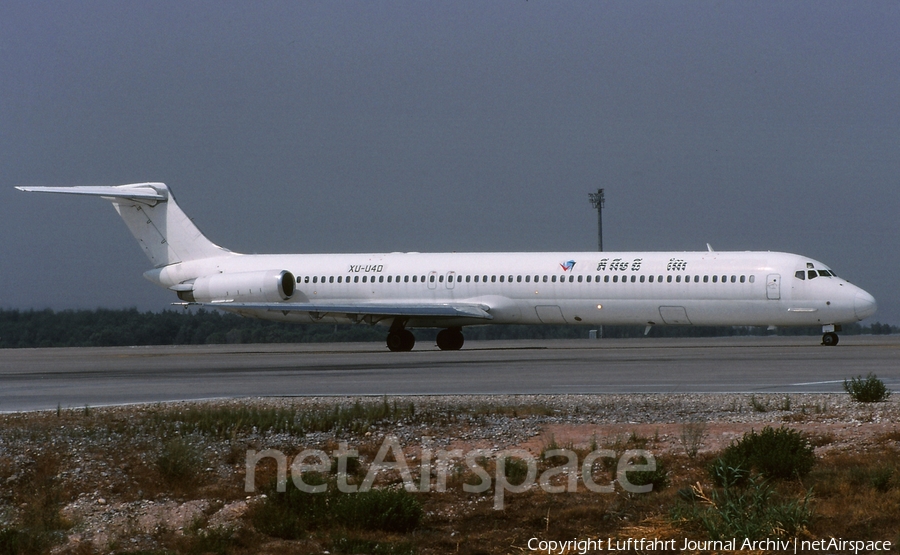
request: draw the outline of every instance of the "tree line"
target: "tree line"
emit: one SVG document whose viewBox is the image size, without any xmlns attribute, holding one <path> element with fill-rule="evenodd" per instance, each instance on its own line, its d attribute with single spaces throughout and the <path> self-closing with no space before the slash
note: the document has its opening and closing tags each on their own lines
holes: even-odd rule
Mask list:
<svg viewBox="0 0 900 555">
<path fill-rule="evenodd" d="M 157 345 L 336 342 L 363 341 L 385 341 L 386 327 L 363 325 L 290 324 L 243 318 L 233 314 L 203 310 L 168 310 L 160 312 L 142 312 L 133 309 L 64 310 L 0 310 L 0 348 L 22 348 Z M 525 325 L 490 325 L 465 328 L 465 336 L 470 340 L 587 338 L 591 326 Z M 649 331 L 649 337 L 707 337 L 753 335 L 818 335 L 822 333 L 820 327 L 767 329 L 762 327 L 656 326 Z M 876 322 L 869 325 L 852 324 L 843 326 L 843 334 L 900 334 L 900 327 Z M 644 337 L 645 328 L 641 326 L 603 326 L 601 335 L 606 338 Z M 437 330 L 414 330 L 419 341 L 433 340 Z"/>
</svg>

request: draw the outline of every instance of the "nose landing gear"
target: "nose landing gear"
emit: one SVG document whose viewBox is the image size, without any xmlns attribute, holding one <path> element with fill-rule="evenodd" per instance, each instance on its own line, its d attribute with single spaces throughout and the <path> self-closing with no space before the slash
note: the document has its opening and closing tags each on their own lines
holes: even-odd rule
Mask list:
<svg viewBox="0 0 900 555">
<path fill-rule="evenodd" d="M 836 332 L 841 330 L 840 325 L 825 325 L 822 330 L 823 332 L 822 345 L 829 346 L 834 346 L 838 344 L 839 338 Z"/>
</svg>

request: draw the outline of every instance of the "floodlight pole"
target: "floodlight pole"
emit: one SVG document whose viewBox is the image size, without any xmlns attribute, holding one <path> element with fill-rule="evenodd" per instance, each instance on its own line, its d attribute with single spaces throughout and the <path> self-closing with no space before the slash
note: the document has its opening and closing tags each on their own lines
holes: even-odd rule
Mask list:
<svg viewBox="0 0 900 555">
<path fill-rule="evenodd" d="M 602 219 L 602 210 L 605 204 L 604 188 L 600 188 L 596 193 L 589 193 L 589 197 L 592 205 L 598 212 L 598 251 L 603 252 Z"/>
</svg>

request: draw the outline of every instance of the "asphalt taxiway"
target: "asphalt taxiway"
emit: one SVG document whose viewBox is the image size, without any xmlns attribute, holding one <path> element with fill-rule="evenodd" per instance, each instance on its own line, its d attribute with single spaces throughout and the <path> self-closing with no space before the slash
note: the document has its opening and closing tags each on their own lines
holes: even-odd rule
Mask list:
<svg viewBox="0 0 900 555">
<path fill-rule="evenodd" d="M 838 347 L 821 347 L 818 337 L 742 337 L 738 338 L 529 341 L 471 341 L 459 352 L 442 352 L 422 341 L 412 353 L 393 353 L 377 343 L 183 346 L 100 348 L 0 349 L 0 408 L 2 412 L 164 401 L 269 396 L 499 394 L 566 394 L 740 392 L 752 393 L 841 392 L 844 378 L 875 373 L 892 389 L 900 390 L 900 336 L 843 336 Z"/>
</svg>

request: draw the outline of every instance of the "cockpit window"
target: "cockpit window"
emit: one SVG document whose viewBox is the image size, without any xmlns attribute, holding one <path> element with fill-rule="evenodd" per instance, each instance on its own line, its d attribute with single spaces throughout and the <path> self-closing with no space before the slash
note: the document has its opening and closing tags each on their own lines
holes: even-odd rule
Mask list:
<svg viewBox="0 0 900 555">
<path fill-rule="evenodd" d="M 808 279 L 812 280 L 818 276 L 817 272 L 814 270 L 808 270 Z"/>
<path fill-rule="evenodd" d="M 831 275 L 829 271 L 825 270 L 818 270 L 818 272 L 819 276 L 826 277 L 831 277 Z"/>
<path fill-rule="evenodd" d="M 795 272 L 795 276 L 796 278 L 801 280 L 805 280 L 805 271 L 801 270 L 799 270 Z"/>
</svg>

